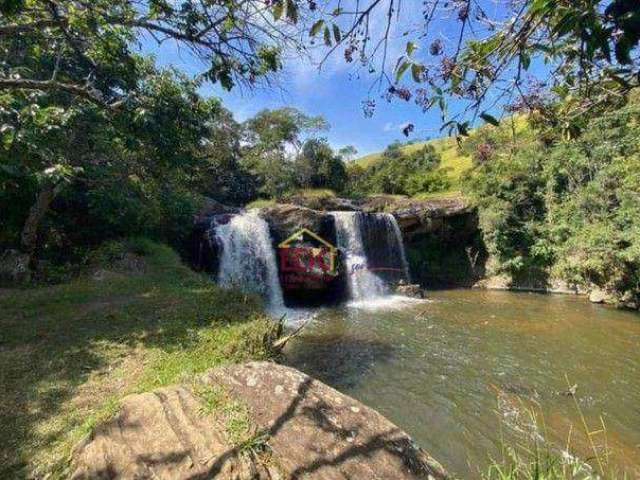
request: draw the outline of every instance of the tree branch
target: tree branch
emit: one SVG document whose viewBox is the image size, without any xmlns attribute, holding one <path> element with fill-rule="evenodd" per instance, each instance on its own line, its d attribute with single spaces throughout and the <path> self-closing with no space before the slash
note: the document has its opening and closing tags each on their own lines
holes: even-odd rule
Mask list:
<svg viewBox="0 0 640 480">
<path fill-rule="evenodd" d="M 51 27 L 58 26 L 58 22 L 51 20 L 41 20 L 30 23 L 22 24 L 9 24 L 0 26 L 0 36 L 14 35 L 19 33 L 28 32 L 45 28 Z"/>
<path fill-rule="evenodd" d="M 104 101 L 99 91 L 93 91 L 85 87 L 77 85 L 49 80 L 44 81 L 40 80 L 22 79 L 0 79 L 0 90 L 19 89 L 50 91 L 62 91 L 82 97 L 102 107 L 112 107 Z"/>
</svg>

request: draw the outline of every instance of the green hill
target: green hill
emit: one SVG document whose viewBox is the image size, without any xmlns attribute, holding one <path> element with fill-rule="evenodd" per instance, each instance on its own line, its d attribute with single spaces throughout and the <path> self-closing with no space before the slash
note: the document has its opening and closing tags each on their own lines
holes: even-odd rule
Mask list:
<svg viewBox="0 0 640 480">
<path fill-rule="evenodd" d="M 421 198 L 439 197 L 459 194 L 461 187 L 460 182 L 463 175 L 471 169 L 473 165 L 471 157 L 460 150 L 455 137 L 443 137 L 423 142 L 418 142 L 401 146 L 402 151 L 406 154 L 410 154 L 422 148 L 428 144 L 432 145 L 441 156 L 441 163 L 437 170 L 445 170 L 451 182 L 451 188 L 444 192 L 417 195 Z M 515 115 L 501 120 L 501 124 L 498 128 L 485 124 L 470 131 L 470 136 L 474 137 L 479 132 L 502 131 L 505 136 L 517 135 L 520 141 L 531 141 L 533 132 L 528 125 L 527 117 L 523 115 Z M 357 165 L 365 169 L 379 162 L 382 158 L 382 152 L 377 152 L 362 157 L 353 161 L 352 164 Z"/>
<path fill-rule="evenodd" d="M 437 196 L 445 195 L 448 193 L 457 193 L 459 189 L 460 180 L 464 172 L 468 170 L 472 167 L 472 162 L 470 157 L 463 154 L 459 149 L 455 138 L 451 137 L 444 137 L 423 142 L 419 142 L 406 145 L 402 147 L 403 152 L 410 154 L 422 148 L 427 144 L 433 145 L 436 150 L 441 156 L 441 165 L 437 168 L 441 170 L 446 170 L 453 186 L 448 192 L 439 192 Z M 377 152 L 354 160 L 353 164 L 366 168 L 370 167 L 382 159 L 382 152 Z"/>
</svg>

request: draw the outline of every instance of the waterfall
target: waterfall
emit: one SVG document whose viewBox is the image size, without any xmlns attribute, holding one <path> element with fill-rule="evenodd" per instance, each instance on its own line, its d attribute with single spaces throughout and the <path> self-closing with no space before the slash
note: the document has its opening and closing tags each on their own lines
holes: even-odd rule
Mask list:
<svg viewBox="0 0 640 480">
<path fill-rule="evenodd" d="M 279 281 L 276 259 L 267 222 L 260 217 L 257 210 L 250 210 L 244 213 L 232 216 L 227 223 L 216 224 L 215 219 L 213 227 L 215 236 L 222 250 L 220 257 L 218 280 L 219 284 L 229 287 L 238 287 L 245 291 L 257 293 L 268 301 L 270 308 L 275 309 L 282 308 L 284 304 L 282 291 Z"/>
<path fill-rule="evenodd" d="M 406 259 L 400 230 L 395 219 L 391 214 L 383 213 L 372 214 L 359 212 L 332 212 L 335 222 L 338 248 L 345 254 L 345 264 L 347 269 L 349 289 L 353 300 L 360 300 L 382 296 L 388 292 L 388 283 L 402 279 L 408 280 L 408 267 Z"/>
</svg>

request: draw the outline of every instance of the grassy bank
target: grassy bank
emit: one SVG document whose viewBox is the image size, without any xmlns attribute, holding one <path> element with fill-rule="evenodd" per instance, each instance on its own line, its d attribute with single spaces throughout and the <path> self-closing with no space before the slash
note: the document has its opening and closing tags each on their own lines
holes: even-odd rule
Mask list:
<svg viewBox="0 0 640 480">
<path fill-rule="evenodd" d="M 180 381 L 221 363 L 269 357 L 270 351 L 264 340 L 273 330 L 273 323 L 266 318 L 257 299 L 234 291 L 226 291 L 182 265 L 176 254 L 167 247 L 143 240 L 134 242 L 121 252 L 116 248 L 104 255 L 112 266 L 64 285 L 20 290 L 0 290 L 0 405 L 0 478 L 17 478 L 53 474 L 63 478 L 71 447 L 100 420 L 113 414 L 125 395 Z"/>
</svg>

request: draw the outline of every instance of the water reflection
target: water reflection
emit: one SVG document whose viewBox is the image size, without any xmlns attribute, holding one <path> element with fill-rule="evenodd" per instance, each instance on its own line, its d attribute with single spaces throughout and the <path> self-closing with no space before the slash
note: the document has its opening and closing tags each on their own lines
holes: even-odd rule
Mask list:
<svg viewBox="0 0 640 480">
<path fill-rule="evenodd" d="M 640 476 L 640 319 L 637 314 L 592 305 L 576 297 L 461 290 L 433 292 L 428 303 L 408 304 L 403 309 L 389 310 L 334 309 L 320 314 L 313 328 L 291 345 L 287 353 L 292 364 L 377 409 L 407 431 L 453 473 L 465 478 L 474 477 L 487 465 L 489 455 L 499 456 L 501 434 L 515 442 L 524 428 L 515 421 L 524 421 L 518 415 L 526 406 L 535 405 L 543 416 L 548 436 L 563 446 L 571 429 L 576 453 L 590 456 L 574 401 L 578 403 L 590 428 L 599 429 L 604 420 L 613 462 L 633 477 Z"/>
<path fill-rule="evenodd" d="M 305 334 L 303 342 L 296 342 L 286 351 L 287 363 L 339 389 L 344 390 L 356 387 L 360 383 L 364 381 L 366 376 L 378 363 L 387 362 L 392 358 L 395 348 L 390 342 L 377 339 L 373 336 L 367 337 L 366 332 L 351 332 L 350 317 L 345 310 L 336 310 L 330 317 L 324 316 L 321 321 L 309 328 L 310 331 Z"/>
</svg>

